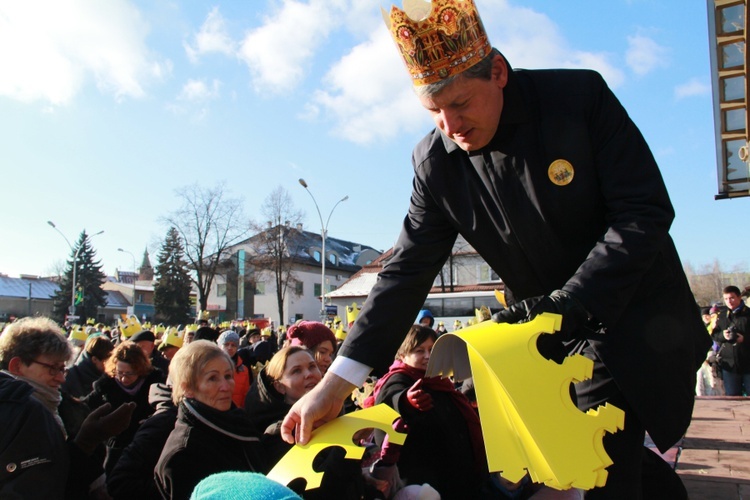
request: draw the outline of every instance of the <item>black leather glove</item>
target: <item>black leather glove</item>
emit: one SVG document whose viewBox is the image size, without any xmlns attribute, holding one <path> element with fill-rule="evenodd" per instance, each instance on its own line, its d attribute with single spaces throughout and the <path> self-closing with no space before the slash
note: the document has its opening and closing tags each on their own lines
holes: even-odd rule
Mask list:
<svg viewBox="0 0 750 500">
<path fill-rule="evenodd" d="M 499 323 L 515 323 L 531 321 L 540 314 L 547 312 L 562 315 L 561 330 L 553 335 L 540 335 L 537 341 L 537 350 L 546 358 L 561 363 L 568 353 L 564 343 L 574 338 L 576 332 L 590 319 L 590 315 L 579 301 L 571 294 L 562 290 L 555 290 L 548 296 L 539 296 L 526 299 L 498 312 L 493 316 L 493 320 Z"/>
<path fill-rule="evenodd" d="M 84 453 L 91 455 L 99 444 L 113 436 L 117 435 L 123 431 L 129 426 L 131 418 L 136 406 L 134 402 L 122 403 L 116 410 L 111 411 L 111 404 L 107 403 L 92 411 L 82 424 L 74 442 Z"/>
<path fill-rule="evenodd" d="M 564 340 L 570 340 L 574 338 L 576 331 L 583 327 L 590 318 L 589 314 L 580 302 L 571 293 L 561 290 L 555 290 L 549 296 L 545 296 L 532 307 L 528 315 L 527 321 L 533 320 L 538 315 L 546 312 L 558 314 L 562 316 L 561 328 L 558 334 L 562 336 Z"/>
<path fill-rule="evenodd" d="M 544 296 L 536 296 L 516 303 L 496 313 L 492 316 L 492 320 L 498 323 L 518 323 L 530 319 L 529 315 L 532 309 L 541 301 L 546 297 Z"/>
</svg>

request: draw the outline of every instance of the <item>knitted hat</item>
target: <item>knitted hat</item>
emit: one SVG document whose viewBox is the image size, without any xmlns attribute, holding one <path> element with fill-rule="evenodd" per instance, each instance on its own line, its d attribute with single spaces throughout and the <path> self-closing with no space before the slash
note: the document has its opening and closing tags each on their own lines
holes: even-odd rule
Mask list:
<svg viewBox="0 0 750 500">
<path fill-rule="evenodd" d="M 220 334 L 216 343 L 221 346 L 229 342 L 239 343 L 239 335 L 232 330 L 226 330 Z"/>
<path fill-rule="evenodd" d="M 290 345 L 303 345 L 309 349 L 313 349 L 319 344 L 327 340 L 331 342 L 332 346 L 336 346 L 336 339 L 332 331 L 322 323 L 313 321 L 302 321 L 290 327 L 287 332 L 287 338 L 289 341 Z"/>
<path fill-rule="evenodd" d="M 258 473 L 230 471 L 210 475 L 199 482 L 194 489 L 190 498 L 192 500 L 222 500 L 226 499 L 239 500 L 297 500 L 302 499 L 294 491 Z"/>
<path fill-rule="evenodd" d="M 148 330 L 143 330 L 138 333 L 132 336 L 129 340 L 133 341 L 131 342 L 148 341 L 155 342 L 155 337 L 154 333 Z"/>
</svg>

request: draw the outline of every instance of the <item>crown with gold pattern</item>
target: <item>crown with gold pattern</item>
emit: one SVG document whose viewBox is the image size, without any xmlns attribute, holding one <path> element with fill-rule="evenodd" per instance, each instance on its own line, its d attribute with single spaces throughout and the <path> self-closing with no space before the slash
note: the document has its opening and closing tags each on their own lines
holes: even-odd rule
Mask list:
<svg viewBox="0 0 750 500">
<path fill-rule="evenodd" d="M 406 65 L 415 86 L 427 85 L 458 74 L 475 65 L 491 52 L 491 46 L 473 0 L 403 0 L 404 11 L 392 6 L 390 14 L 381 8 L 384 19 Z"/>
</svg>

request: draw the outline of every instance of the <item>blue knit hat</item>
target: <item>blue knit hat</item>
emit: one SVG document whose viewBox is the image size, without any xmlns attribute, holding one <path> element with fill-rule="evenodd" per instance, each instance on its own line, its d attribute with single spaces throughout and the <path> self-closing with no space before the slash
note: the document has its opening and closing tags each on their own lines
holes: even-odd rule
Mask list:
<svg viewBox="0 0 750 500">
<path fill-rule="evenodd" d="M 232 342 L 239 343 L 239 335 L 232 330 L 227 330 L 222 332 L 218 338 L 217 343 L 220 346 L 228 342 Z"/>
<path fill-rule="evenodd" d="M 194 489 L 190 498 L 192 500 L 301 500 L 300 496 L 290 489 L 258 473 L 229 471 L 211 475 L 201 480 Z"/>
</svg>

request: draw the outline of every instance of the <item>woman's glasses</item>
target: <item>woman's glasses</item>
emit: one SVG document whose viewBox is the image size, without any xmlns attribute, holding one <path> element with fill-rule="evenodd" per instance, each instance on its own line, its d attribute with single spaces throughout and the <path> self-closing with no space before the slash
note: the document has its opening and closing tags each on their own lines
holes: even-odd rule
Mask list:
<svg viewBox="0 0 750 500">
<path fill-rule="evenodd" d="M 43 366 L 47 368 L 50 376 L 55 377 L 60 373 L 67 374 L 68 368 L 64 365 L 58 366 L 49 364 L 36 360 L 32 360 L 32 362 Z"/>
</svg>

